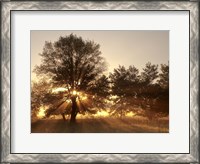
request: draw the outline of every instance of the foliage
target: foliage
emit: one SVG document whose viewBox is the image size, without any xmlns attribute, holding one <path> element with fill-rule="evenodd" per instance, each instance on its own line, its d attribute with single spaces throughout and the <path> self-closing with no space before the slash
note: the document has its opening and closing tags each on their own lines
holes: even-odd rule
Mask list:
<svg viewBox="0 0 200 164">
<path fill-rule="evenodd" d="M 168 76 L 169 76 L 168 72 L 169 66 L 161 64 L 161 72 L 162 73 L 158 74 L 158 65 L 155 65 L 148 62 L 143 70 L 139 76 L 139 70 L 132 66 L 130 66 L 127 70 L 124 66 L 120 66 L 114 70 L 110 75 L 112 86 L 112 94 L 117 96 L 118 98 L 115 99 L 112 108 L 111 114 L 116 115 L 120 114 L 122 117 L 126 113 L 132 111 L 137 115 L 145 115 L 150 118 L 151 118 L 149 113 L 160 112 L 165 113 L 165 114 L 169 112 L 169 80 Z"/>
<path fill-rule="evenodd" d="M 108 77 L 107 77 L 104 75 L 103 75 L 98 79 L 96 80 L 90 90 L 90 92 L 94 93 L 92 94 L 98 96 L 102 96 L 104 97 L 109 95 L 110 89 L 109 82 L 110 84 Z"/>
<path fill-rule="evenodd" d="M 51 87 L 53 86 L 48 82 L 47 82 L 43 79 L 41 79 L 41 80 L 37 82 L 33 82 L 32 84 L 31 91 L 31 114 L 33 118 L 35 118 L 37 113 L 38 113 L 41 106 L 46 106 L 50 107 L 59 99 L 61 99 L 62 95 L 56 95 L 52 94 Z"/>
<path fill-rule="evenodd" d="M 60 86 L 64 86 L 72 90 L 80 90 L 89 91 L 93 86 L 95 82 L 102 74 L 106 69 L 106 64 L 105 60 L 101 55 L 100 49 L 100 45 L 92 41 L 86 41 L 81 38 L 73 34 L 65 37 L 60 37 L 59 40 L 53 43 L 51 42 L 45 42 L 45 47 L 44 45 L 43 51 L 40 55 L 42 58 L 42 65 L 35 67 L 35 72 L 39 75 L 48 75 L 53 80 L 54 84 L 58 84 Z"/>
<path fill-rule="evenodd" d="M 169 65 L 163 64 L 161 64 L 161 73 L 159 74 L 159 78 L 160 78 L 158 82 L 161 87 L 165 89 L 169 89 Z"/>
<path fill-rule="evenodd" d="M 146 84 L 147 85 L 153 84 L 155 81 L 155 80 L 158 76 L 158 65 L 154 65 L 154 64 L 152 65 L 149 61 L 145 66 L 145 68 L 143 68 L 143 72 L 141 74 L 141 79 L 142 83 Z"/>
<path fill-rule="evenodd" d="M 133 66 L 131 66 L 127 69 L 123 66 L 119 66 L 118 68 L 114 69 L 114 72 L 110 74 L 110 78 L 112 85 L 112 94 L 114 95 L 123 96 L 134 96 L 136 94 L 136 90 L 138 90 L 139 78 L 139 70 Z"/>
</svg>

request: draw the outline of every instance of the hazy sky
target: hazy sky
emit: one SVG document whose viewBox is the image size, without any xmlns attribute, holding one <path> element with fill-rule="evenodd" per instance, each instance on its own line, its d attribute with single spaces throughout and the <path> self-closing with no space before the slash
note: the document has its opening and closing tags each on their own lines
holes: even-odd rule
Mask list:
<svg viewBox="0 0 200 164">
<path fill-rule="evenodd" d="M 169 31 L 129 31 L 124 31 L 31 31 L 31 69 L 33 70 L 34 66 L 40 64 L 40 58 L 39 53 L 42 52 L 45 41 L 51 41 L 53 42 L 58 40 L 60 36 L 64 36 L 68 35 L 72 33 L 82 37 L 83 39 L 88 40 L 92 40 L 100 44 L 100 48 L 102 55 L 106 60 L 108 64 L 108 71 L 111 72 L 115 67 L 116 69 L 119 65 L 123 65 L 126 67 L 133 65 L 141 71 L 144 67 L 147 62 L 150 62 L 154 64 L 167 64 L 169 60 Z"/>
</svg>

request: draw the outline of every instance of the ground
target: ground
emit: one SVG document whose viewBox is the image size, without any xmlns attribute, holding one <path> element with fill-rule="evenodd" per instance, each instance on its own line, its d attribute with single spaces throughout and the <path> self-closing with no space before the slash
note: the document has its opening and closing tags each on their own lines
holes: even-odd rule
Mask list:
<svg viewBox="0 0 200 164">
<path fill-rule="evenodd" d="M 117 118 L 101 117 L 99 118 L 93 118 L 77 119 L 77 123 L 74 125 L 70 125 L 69 120 L 63 121 L 65 120 L 59 119 L 42 119 L 38 120 L 31 124 L 31 132 L 34 133 L 168 133 L 169 131 L 169 120 L 167 119 L 154 120 L 150 120 L 134 118 Z"/>
</svg>

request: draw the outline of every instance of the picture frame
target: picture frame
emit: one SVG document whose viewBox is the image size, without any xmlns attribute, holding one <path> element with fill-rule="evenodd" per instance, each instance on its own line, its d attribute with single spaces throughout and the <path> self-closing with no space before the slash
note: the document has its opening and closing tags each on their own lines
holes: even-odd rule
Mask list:
<svg viewBox="0 0 200 164">
<path fill-rule="evenodd" d="M 1 1 L 1 46 L 2 50 L 1 57 L 1 93 L 2 97 L 1 114 L 1 163 L 12 163 L 28 162 L 32 163 L 51 162 L 57 163 L 86 162 L 95 162 L 128 163 L 126 162 L 135 163 L 145 163 L 149 162 L 154 163 L 199 163 L 199 2 L 195 1 L 177 1 L 175 2 L 171 1 L 167 2 L 163 1 L 146 2 L 132 1 L 103 1 L 99 2 L 95 1 L 82 1 L 84 2 L 76 1 L 60 1 L 56 2 L 38 1 L 34 1 L 30 2 L 26 1 Z M 79 10 L 83 11 L 88 10 L 100 11 L 113 10 L 124 11 L 128 10 L 133 11 L 164 11 L 168 12 L 177 11 L 185 11 L 189 12 L 189 55 L 190 53 L 189 62 L 189 91 L 189 103 L 190 107 L 189 116 L 189 144 L 189 153 L 130 153 L 94 153 L 90 152 L 84 153 L 76 153 L 72 152 L 67 154 L 63 153 L 41 153 L 39 150 L 33 153 L 22 152 L 18 153 L 12 153 L 11 150 L 13 146 L 11 145 L 12 139 L 12 134 L 13 127 L 11 127 L 14 117 L 11 113 L 13 110 L 12 100 L 15 98 L 10 86 L 14 86 L 11 82 L 14 75 L 11 71 L 11 65 L 13 57 L 12 55 L 11 40 L 13 25 L 12 26 L 11 16 L 13 12 L 23 11 L 53 11 L 58 12 L 59 10 L 68 11 L 77 11 Z"/>
</svg>

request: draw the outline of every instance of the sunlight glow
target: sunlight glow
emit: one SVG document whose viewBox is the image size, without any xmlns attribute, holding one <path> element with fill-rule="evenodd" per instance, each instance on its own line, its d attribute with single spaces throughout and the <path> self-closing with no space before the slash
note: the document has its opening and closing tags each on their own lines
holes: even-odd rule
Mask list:
<svg viewBox="0 0 200 164">
<path fill-rule="evenodd" d="M 38 119 L 39 118 L 43 118 L 45 115 L 45 110 L 46 110 L 44 106 L 41 106 L 38 113 L 37 114 Z"/>
<path fill-rule="evenodd" d="M 60 88 L 56 88 L 52 89 L 52 93 L 64 92 L 68 90 L 66 88 L 58 87 Z"/>
<path fill-rule="evenodd" d="M 104 102 L 111 105 L 114 105 L 115 103 L 113 100 L 105 99 Z"/>
<path fill-rule="evenodd" d="M 73 95 L 77 95 L 77 91 L 73 90 L 72 93 Z"/>
<path fill-rule="evenodd" d="M 127 118 L 128 117 L 132 117 L 136 115 L 134 112 L 130 111 L 131 112 L 126 113 Z"/>
<path fill-rule="evenodd" d="M 116 95 L 111 95 L 109 98 L 112 100 L 114 100 L 118 98 L 118 96 Z"/>
<path fill-rule="evenodd" d="M 95 115 L 95 117 L 105 117 L 109 116 L 109 113 L 106 111 L 98 111 Z"/>
<path fill-rule="evenodd" d="M 68 99 L 67 98 L 66 102 L 69 103 L 72 101 Z"/>
<path fill-rule="evenodd" d="M 87 96 L 83 96 L 82 95 L 81 100 L 87 100 Z"/>
</svg>

